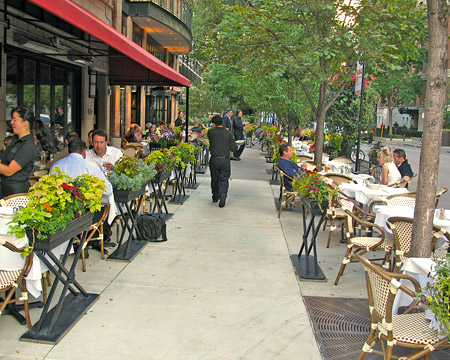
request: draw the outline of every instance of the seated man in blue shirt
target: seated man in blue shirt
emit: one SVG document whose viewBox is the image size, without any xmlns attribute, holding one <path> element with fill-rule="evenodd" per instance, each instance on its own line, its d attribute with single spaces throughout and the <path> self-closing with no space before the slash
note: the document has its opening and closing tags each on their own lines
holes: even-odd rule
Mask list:
<svg viewBox="0 0 450 360">
<path fill-rule="evenodd" d="M 53 173 L 55 167 L 59 167 L 61 171 L 62 171 L 74 178 L 80 175 L 86 174 L 96 176 L 105 182 L 106 188 L 105 193 L 104 191 L 102 202 L 109 203 L 109 198 L 113 193 L 112 185 L 111 184 L 99 167 L 85 159 L 86 153 L 86 144 L 81 138 L 74 138 L 69 141 L 68 146 L 69 155 L 55 162 L 55 163 L 49 173 Z M 111 226 L 106 220 L 103 224 L 104 238 L 104 247 L 114 247 L 115 244 L 109 241 L 111 230 Z M 99 220 L 103 212 L 104 208 L 102 206 L 102 211 L 95 214 L 94 221 L 95 222 Z M 100 243 L 96 243 L 91 246 L 98 251 L 100 248 Z M 109 252 L 105 251 L 105 255 Z"/>
<path fill-rule="evenodd" d="M 293 154 L 292 147 L 286 144 L 282 144 L 279 148 L 280 158 L 278 162 L 278 168 L 286 174 L 292 178 L 304 172 L 306 168 L 306 164 L 304 164 L 300 167 L 292 160 Z M 285 186 L 288 191 L 293 191 L 292 184 L 292 180 L 286 177 L 284 181 Z"/>
</svg>

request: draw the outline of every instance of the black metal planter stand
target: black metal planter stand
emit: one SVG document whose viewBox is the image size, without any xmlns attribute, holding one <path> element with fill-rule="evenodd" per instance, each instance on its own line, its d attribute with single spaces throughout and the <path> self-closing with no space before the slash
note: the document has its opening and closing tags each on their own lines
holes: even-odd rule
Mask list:
<svg viewBox="0 0 450 360">
<path fill-rule="evenodd" d="M 166 222 L 169 219 L 173 216 L 173 213 L 169 213 L 167 208 L 166 199 L 167 184 L 163 186 L 165 181 L 167 181 L 170 177 L 171 172 L 166 173 L 162 174 L 158 178 L 151 181 L 151 185 L 154 195 L 155 203 L 152 209 L 152 213 L 157 214 L 163 217 Z"/>
<path fill-rule="evenodd" d="M 114 190 L 115 201 L 122 217 L 123 221 L 123 225 L 118 247 L 107 259 L 108 260 L 126 261 L 130 263 L 149 242 L 142 240 L 142 236 L 136 224 L 136 220 L 138 216 L 139 210 L 145 194 L 145 184 L 139 191 L 120 191 Z M 128 236 L 127 241 L 123 241 L 127 230 L 128 232 Z M 125 207 L 126 211 L 123 210 L 122 206 Z M 134 235 L 136 232 L 136 238 Z"/>
<path fill-rule="evenodd" d="M 169 202 L 177 204 L 183 204 L 189 197 L 189 195 L 186 195 L 185 190 L 185 186 L 186 168 L 180 168 L 182 167 L 175 169 L 176 176 L 175 183 L 175 190 L 172 198 Z"/>
<path fill-rule="evenodd" d="M 188 183 L 186 186 L 187 189 L 197 189 L 199 185 L 197 182 L 196 173 L 197 175 L 197 168 L 196 164 L 198 160 L 196 158 L 196 160 L 195 164 L 191 164 L 191 171 L 189 175 Z M 198 157 L 198 154 L 197 155 Z"/>
<path fill-rule="evenodd" d="M 303 241 L 299 253 L 290 256 L 300 280 L 318 280 L 322 281 L 327 279 L 318 264 L 316 239 L 321 226 L 326 214 L 326 212 L 317 207 L 317 202 L 313 202 L 308 199 L 300 198 L 302 204 L 303 234 Z M 323 201 L 321 205 L 323 209 L 326 209 L 328 205 L 328 201 Z M 309 222 L 307 225 L 307 210 L 311 216 Z M 317 218 L 318 220 L 317 226 L 315 222 Z M 308 245 L 308 239 L 310 236 L 310 241 Z M 313 252 L 311 255 L 311 249 Z"/>
<path fill-rule="evenodd" d="M 81 252 L 82 248 L 87 236 L 88 230 L 92 223 L 93 215 L 85 221 L 79 221 L 80 225 L 74 228 L 70 231 L 62 231 L 60 238 L 64 241 L 70 238 L 61 262 L 50 250 L 61 244 L 61 241 L 41 243 L 36 241 L 34 247 L 34 252 L 41 261 L 45 264 L 55 277 L 51 290 L 38 322 L 30 329 L 21 336 L 20 340 L 32 342 L 52 344 L 57 344 L 99 298 L 100 294 L 95 294 L 87 293 L 79 283 L 75 279 L 75 271 Z M 71 264 L 66 266 L 73 243 L 77 234 L 84 232 L 80 240 L 80 246 L 78 247 Z M 50 306 L 55 295 L 60 282 L 64 285 L 56 305 L 50 311 Z M 70 294 L 66 295 L 69 290 Z"/>
<path fill-rule="evenodd" d="M 197 162 L 196 162 L 198 165 L 196 171 L 197 174 L 205 174 L 207 171 L 208 164 L 209 158 L 209 149 L 205 148 L 199 153 L 198 157 L 199 157 Z"/>
</svg>

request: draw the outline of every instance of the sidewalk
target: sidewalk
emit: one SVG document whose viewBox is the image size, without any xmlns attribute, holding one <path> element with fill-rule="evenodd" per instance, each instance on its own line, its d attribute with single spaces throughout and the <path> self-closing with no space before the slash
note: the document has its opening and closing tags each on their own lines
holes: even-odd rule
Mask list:
<svg viewBox="0 0 450 360">
<path fill-rule="evenodd" d="M 199 188 L 190 192 L 190 199 L 183 205 L 170 205 L 169 211 L 176 214 L 168 223 L 168 243 L 149 243 L 132 263 L 101 261 L 97 252 L 91 250 L 87 273 L 82 273 L 79 263 L 77 278 L 87 291 L 101 294 L 100 299 L 57 345 L 36 344 L 17 341 L 26 329 L 10 316 L 0 317 L 0 359 L 56 359 L 61 360 L 106 358 L 110 360 L 139 359 L 288 359 L 300 357 L 304 359 L 322 359 L 319 351 L 302 297 L 302 292 L 313 294 L 347 293 L 356 287 L 350 276 L 342 280 L 343 286 L 335 287 L 331 283 L 298 283 L 289 256 L 291 252 L 298 252 L 302 230 L 299 213 L 284 211 L 280 223 L 274 204 L 274 197 L 278 195 L 278 186 L 271 186 L 266 171 L 270 166 L 254 147 L 245 150 L 241 162 L 233 162 L 232 180 L 226 206 L 222 209 L 211 202 L 209 175 L 198 176 Z M 340 264 L 345 247 L 333 245 L 339 255 L 329 262 Z M 32 321 L 37 321 L 41 309 L 32 309 Z M 336 272 L 330 264 L 332 270 L 323 269 L 331 279 Z M 320 236 L 325 238 L 328 232 L 321 232 Z M 360 298 L 365 295 L 362 286 Z"/>
</svg>

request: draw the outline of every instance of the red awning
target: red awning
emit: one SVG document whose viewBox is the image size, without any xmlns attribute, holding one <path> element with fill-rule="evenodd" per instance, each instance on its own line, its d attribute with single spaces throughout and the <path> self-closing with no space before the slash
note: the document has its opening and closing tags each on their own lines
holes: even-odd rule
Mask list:
<svg viewBox="0 0 450 360">
<path fill-rule="evenodd" d="M 119 32 L 99 19 L 83 8 L 69 0 L 60 0 L 56 1 L 42 0 L 28 0 L 31 2 L 89 34 L 99 39 L 124 56 L 111 56 L 109 59 L 110 71 L 109 76 L 111 85 L 148 85 L 171 86 L 179 86 L 190 87 L 190 80 L 183 76 Z"/>
</svg>

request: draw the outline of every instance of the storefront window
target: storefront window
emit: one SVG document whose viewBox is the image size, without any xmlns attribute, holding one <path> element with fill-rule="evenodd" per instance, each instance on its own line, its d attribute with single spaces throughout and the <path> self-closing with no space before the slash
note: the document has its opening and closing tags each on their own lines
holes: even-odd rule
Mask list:
<svg viewBox="0 0 450 360">
<path fill-rule="evenodd" d="M 40 72 L 40 84 L 39 88 L 40 104 L 39 111 L 36 111 L 35 117 L 40 119 L 45 123 L 50 123 L 50 119 L 51 99 L 50 94 L 51 96 L 51 69 L 50 65 L 44 64 L 41 63 Z"/>
<path fill-rule="evenodd" d="M 24 59 L 24 70 L 23 74 L 24 78 L 23 83 L 24 81 L 24 100 L 23 102 L 24 106 L 31 108 L 35 111 L 36 99 L 35 89 L 36 77 L 36 62 L 32 60 L 28 59 Z"/>
<path fill-rule="evenodd" d="M 18 89 L 18 57 L 9 55 L 7 57 L 7 63 L 6 86 L 6 115 L 5 117 L 9 124 L 11 120 L 11 110 L 18 106 L 18 96 L 19 98 Z"/>
</svg>

